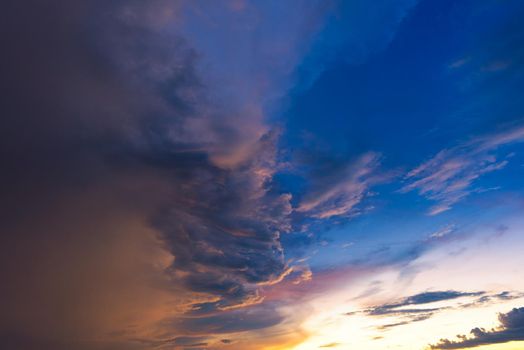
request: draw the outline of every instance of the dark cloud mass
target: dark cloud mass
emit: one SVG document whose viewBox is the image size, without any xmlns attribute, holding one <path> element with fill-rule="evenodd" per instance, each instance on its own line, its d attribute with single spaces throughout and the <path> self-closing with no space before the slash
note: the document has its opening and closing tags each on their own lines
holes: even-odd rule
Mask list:
<svg viewBox="0 0 524 350">
<path fill-rule="evenodd" d="M 501 313 L 498 317 L 500 323 L 500 327 L 496 329 L 488 330 L 478 327 L 471 330 L 471 336 L 461 335 L 457 336 L 458 340 L 441 339 L 438 344 L 430 345 L 431 349 L 463 349 L 492 344 L 504 343 L 512 341 L 519 341 L 524 340 L 524 308 L 515 308 L 507 313 Z"/>
<path fill-rule="evenodd" d="M 176 21 L 184 1 L 122 2 L 45 1 L 7 1 L 1 14 L 2 50 L 1 62 L 2 92 L 0 153 L 2 164 L 0 185 L 2 189 L 1 264 L 0 327 L 3 341 L 10 349 L 85 348 L 139 348 L 162 344 L 175 336 L 198 332 L 209 334 L 235 332 L 263 328 L 282 321 L 276 309 L 260 310 L 254 306 L 263 300 L 258 286 L 273 284 L 288 272 L 279 236 L 289 230 L 290 195 L 271 192 L 272 177 L 278 166 L 275 145 L 279 132 L 265 127 L 259 116 L 246 115 L 244 106 L 218 103 L 198 68 L 198 53 L 177 31 L 160 26 L 165 16 Z M 207 346 L 209 339 L 177 337 L 173 344 L 188 347 Z"/>
</svg>

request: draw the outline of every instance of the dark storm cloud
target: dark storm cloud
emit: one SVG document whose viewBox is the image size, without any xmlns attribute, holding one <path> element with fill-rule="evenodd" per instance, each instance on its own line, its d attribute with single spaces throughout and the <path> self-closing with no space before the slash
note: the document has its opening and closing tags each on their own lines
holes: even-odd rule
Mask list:
<svg viewBox="0 0 524 350">
<path fill-rule="evenodd" d="M 462 349 L 475 347 L 483 345 L 495 344 L 524 340 L 524 308 L 515 308 L 504 315 L 504 313 L 499 314 L 498 318 L 501 326 L 498 329 L 486 330 L 482 328 L 475 328 L 471 330 L 471 335 L 469 338 L 465 335 L 458 335 L 458 340 L 441 339 L 438 344 L 430 345 L 431 349 Z"/>
<path fill-rule="evenodd" d="M 144 239 L 144 244 L 154 241 L 140 221 L 150 208 L 157 180 L 149 177 L 140 183 L 152 193 L 134 190 L 129 186 L 141 177 L 106 161 L 117 149 L 123 148 L 126 132 L 122 126 L 132 124 L 137 97 L 119 82 L 118 77 L 92 44 L 89 19 L 96 9 L 106 9 L 102 2 L 62 1 L 41 2 L 37 1 L 7 1 L 4 5 L 0 21 L 2 41 L 2 51 L 0 67 L 2 77 L 0 157 L 3 170 L 0 175 L 1 209 L 4 215 L 0 225 L 1 266 L 0 272 L 3 283 L 0 299 L 0 327 L 13 334 L 21 334 L 20 339 L 44 336 L 51 343 L 63 333 L 73 337 L 107 323 L 98 318 L 105 312 L 121 313 L 120 302 L 115 301 L 104 311 L 102 305 L 124 290 L 136 290 L 141 274 L 150 268 L 146 262 L 151 256 L 140 248 L 130 247 Z M 134 277 L 123 274 L 128 268 L 137 272 Z M 145 254 L 130 260 L 126 254 Z"/>
<path fill-rule="evenodd" d="M 276 282 L 288 271 L 280 241 L 280 234 L 289 230 L 290 196 L 270 191 L 276 162 L 278 132 L 265 129 L 234 105 L 221 105 L 207 96 L 210 92 L 197 68 L 198 54 L 179 34 L 157 28 L 156 15 L 166 13 L 179 2 L 152 2 L 145 5 L 138 2 L 72 1 L 7 1 L 1 14 L 2 50 L 1 60 L 2 92 L 0 153 L 2 165 L 0 184 L 3 195 L 1 208 L 6 218 L 0 223 L 1 269 L 2 289 L 0 327 L 20 336 L 4 336 L 4 344 L 14 344 L 12 348 L 46 348 L 39 339 L 49 339 L 50 348 L 60 348 L 64 338 L 88 338 L 129 327 L 125 337 L 138 337 L 136 325 L 122 323 L 150 308 L 160 294 L 159 305 L 184 304 L 186 316 L 171 324 L 175 331 L 221 333 L 258 329 L 280 323 L 281 317 L 274 309 L 237 309 L 262 302 L 257 286 Z M 157 315 L 172 316 L 166 307 L 150 317 L 153 330 Z M 90 344 L 71 347 L 93 349 L 99 345 Z M 183 346 L 203 346 L 206 341 L 197 341 Z M 230 153 L 238 148 L 245 151 L 240 155 Z M 228 115 L 241 115 L 234 120 Z"/>
<path fill-rule="evenodd" d="M 196 310 L 209 309 L 222 309 L 245 303 L 260 301 L 256 294 L 256 284 L 269 282 L 278 278 L 286 269 L 282 249 L 279 242 L 279 233 L 288 230 L 287 216 L 290 212 L 288 197 L 284 195 L 273 195 L 266 192 L 267 176 L 264 172 L 271 171 L 271 156 L 272 134 L 261 140 L 258 155 L 248 164 L 243 165 L 236 171 L 222 170 L 208 166 L 199 168 L 193 167 L 194 174 L 186 184 L 187 193 L 180 194 L 182 201 L 169 208 L 156 219 L 156 225 L 163 233 L 164 238 L 175 258 L 172 269 L 186 274 L 181 278 L 186 286 L 197 292 L 211 293 L 222 297 L 220 301 L 196 305 Z M 253 173 L 258 171 L 262 174 L 259 178 Z"/>
</svg>

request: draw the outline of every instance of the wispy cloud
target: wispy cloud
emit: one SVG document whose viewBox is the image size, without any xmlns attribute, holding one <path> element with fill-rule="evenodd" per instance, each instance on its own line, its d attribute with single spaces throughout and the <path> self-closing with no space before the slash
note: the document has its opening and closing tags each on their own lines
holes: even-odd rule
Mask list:
<svg viewBox="0 0 524 350">
<path fill-rule="evenodd" d="M 322 175 L 313 180 L 313 189 L 307 194 L 298 207 L 296 211 L 305 213 L 310 216 L 321 219 L 325 219 L 336 216 L 350 215 L 355 213 L 357 207 L 365 197 L 369 194 L 371 186 L 384 180 L 377 172 L 380 162 L 380 155 L 371 151 L 361 156 L 354 162 L 347 164 L 336 170 Z"/>
<path fill-rule="evenodd" d="M 377 329 L 384 330 L 417 322 L 424 321 L 443 311 L 454 309 L 464 309 L 486 304 L 495 303 L 505 300 L 519 298 L 521 294 L 509 292 L 490 294 L 482 291 L 478 292 L 463 292 L 451 290 L 445 291 L 435 291 L 425 292 L 409 296 L 395 302 L 379 305 L 360 311 L 356 311 L 345 314 L 351 316 L 358 314 L 362 314 L 374 317 L 395 317 L 395 321 L 378 326 Z M 469 302 L 464 303 L 460 301 L 465 299 Z M 474 298 L 472 302 L 470 298 Z"/>
<path fill-rule="evenodd" d="M 433 233 L 428 237 L 431 239 L 440 239 L 449 235 L 456 231 L 456 225 L 452 224 L 449 224 Z"/>
<path fill-rule="evenodd" d="M 404 192 L 416 191 L 421 195 L 432 201 L 438 202 L 429 211 L 429 215 L 435 215 L 451 209 L 453 205 L 462 200 L 476 190 L 472 186 L 475 181 L 483 175 L 504 168 L 509 162 L 508 157 L 500 156 L 500 147 L 524 141 L 524 126 L 519 126 L 497 133 L 478 137 L 451 148 L 443 149 L 432 158 L 407 173 L 405 177 L 406 183 L 400 191 Z"/>
<path fill-rule="evenodd" d="M 470 60 L 470 57 L 465 57 L 456 60 L 450 63 L 448 66 L 451 69 L 456 69 L 462 67 L 467 64 Z"/>
<path fill-rule="evenodd" d="M 448 291 L 425 292 L 407 297 L 396 303 L 386 304 L 375 307 L 369 310 L 369 315 L 380 315 L 407 311 L 403 307 L 407 306 L 428 304 L 441 301 L 451 300 L 464 297 L 478 296 L 484 294 L 484 292 L 462 292 L 450 290 Z M 411 312 L 417 312 L 426 311 L 426 309 L 407 309 Z"/>
</svg>

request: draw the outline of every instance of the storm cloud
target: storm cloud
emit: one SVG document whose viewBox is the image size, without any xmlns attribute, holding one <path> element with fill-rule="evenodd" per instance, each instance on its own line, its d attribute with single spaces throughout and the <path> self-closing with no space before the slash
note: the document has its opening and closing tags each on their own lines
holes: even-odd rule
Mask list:
<svg viewBox="0 0 524 350">
<path fill-rule="evenodd" d="M 273 190 L 272 177 L 279 168 L 277 141 L 281 131 L 265 123 L 264 108 L 285 86 L 289 74 L 311 31 L 302 25 L 302 15 L 317 17 L 313 3 L 278 25 L 288 28 L 286 63 L 279 66 L 263 66 L 279 44 L 262 36 L 256 47 L 237 54 L 261 53 L 252 60 L 236 57 L 220 60 L 209 42 L 199 42 L 181 19 L 192 17 L 191 23 L 200 21 L 198 4 L 182 1 L 140 1 L 92 2 L 54 0 L 46 3 L 7 1 L 1 16 L 3 54 L 1 58 L 2 90 L 1 162 L 2 213 L 6 214 L 0 228 L 2 295 L 0 325 L 11 348 L 54 347 L 98 348 L 96 344 L 123 344 L 127 348 L 162 344 L 177 335 L 174 345 L 203 346 L 214 340 L 180 342 L 181 337 L 195 329 L 207 334 L 247 331 L 276 325 L 283 319 L 274 308 L 264 312 L 252 308 L 264 300 L 259 287 L 280 282 L 290 272 L 279 237 L 290 230 L 291 195 Z M 240 18 L 239 9 L 226 2 L 209 6 L 230 32 L 236 31 L 235 20 L 258 17 L 262 26 L 272 25 L 263 8 L 246 8 Z M 205 62 L 229 65 L 236 59 L 251 65 L 222 70 Z M 252 31 L 242 32 L 246 41 L 261 30 L 255 26 Z M 261 84 L 251 73 L 271 79 Z M 254 83 L 246 87 L 235 86 L 240 80 Z M 90 339 L 81 345 L 77 339 Z"/>
</svg>

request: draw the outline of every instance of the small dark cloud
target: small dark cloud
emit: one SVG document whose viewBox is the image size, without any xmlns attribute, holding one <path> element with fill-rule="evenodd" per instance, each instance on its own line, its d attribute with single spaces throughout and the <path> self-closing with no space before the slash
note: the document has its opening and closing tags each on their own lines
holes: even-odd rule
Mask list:
<svg viewBox="0 0 524 350">
<path fill-rule="evenodd" d="M 515 308 L 507 313 L 501 313 L 498 317 L 500 323 L 500 327 L 495 329 L 487 330 L 483 328 L 474 328 L 470 331 L 471 336 L 461 335 L 457 336 L 458 340 L 441 339 L 438 343 L 430 346 L 431 349 L 439 349 L 443 350 L 448 349 L 465 349 L 484 345 L 504 343 L 512 341 L 519 341 L 524 340 L 524 307 L 521 308 Z"/>
<path fill-rule="evenodd" d="M 503 292 L 493 295 L 494 298 L 501 300 L 511 300 L 524 297 L 524 293 L 520 292 L 504 291 Z"/>
<path fill-rule="evenodd" d="M 401 326 L 415 322 L 423 321 L 430 318 L 436 313 L 449 308 L 448 306 L 438 307 L 425 307 L 421 308 L 416 306 L 421 305 L 425 305 L 437 302 L 456 299 L 466 297 L 479 296 L 485 294 L 484 292 L 463 292 L 450 290 L 448 291 L 438 291 L 421 293 L 406 297 L 397 302 L 380 305 L 370 308 L 360 312 L 359 311 L 346 313 L 349 316 L 362 312 L 369 316 L 394 316 L 398 317 L 398 322 L 391 323 L 379 326 L 377 329 L 382 330 L 386 330 L 390 328 Z"/>
<path fill-rule="evenodd" d="M 502 301 L 506 301 L 515 299 L 524 298 L 524 293 L 515 291 L 504 291 L 499 293 L 489 294 L 482 295 L 472 302 L 463 304 L 458 308 L 467 308 L 474 307 L 486 304 L 495 303 Z"/>
<path fill-rule="evenodd" d="M 323 345 L 319 346 L 319 348 L 329 348 L 338 347 L 340 344 L 341 343 L 333 342 L 331 343 L 330 343 Z"/>
<path fill-rule="evenodd" d="M 446 291 L 428 292 L 422 293 L 406 298 L 404 302 L 405 305 L 414 305 L 423 304 L 441 301 L 446 300 L 455 299 L 461 297 L 471 296 L 475 296 L 483 294 L 485 292 L 477 292 L 471 293 L 454 291 Z"/>
<path fill-rule="evenodd" d="M 406 306 L 421 305 L 442 301 L 450 300 L 465 297 L 477 296 L 485 294 L 484 292 L 472 292 L 472 293 L 449 290 L 450 291 L 443 291 L 427 292 L 421 293 L 407 297 L 395 303 L 385 304 L 374 307 L 366 311 L 368 314 L 376 316 L 380 315 L 395 314 L 429 313 L 437 311 L 441 308 L 407 309 L 401 309 Z"/>
</svg>

